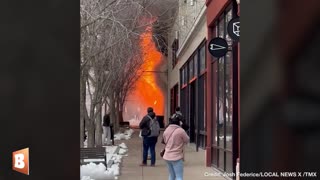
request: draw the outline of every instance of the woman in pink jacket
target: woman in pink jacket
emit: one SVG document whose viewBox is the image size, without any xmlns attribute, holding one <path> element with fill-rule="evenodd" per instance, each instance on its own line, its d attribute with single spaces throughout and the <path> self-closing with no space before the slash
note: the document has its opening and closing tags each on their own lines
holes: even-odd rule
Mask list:
<svg viewBox="0 0 320 180">
<path fill-rule="evenodd" d="M 180 127 L 180 120 L 176 118 L 172 119 L 171 123 L 166 129 L 163 134 L 163 140 L 166 145 L 165 148 L 165 152 L 163 158 L 165 160 L 166 160 L 169 173 L 169 180 L 183 180 L 183 148 L 185 144 L 189 142 L 189 137 L 186 133 L 185 130 Z"/>
</svg>

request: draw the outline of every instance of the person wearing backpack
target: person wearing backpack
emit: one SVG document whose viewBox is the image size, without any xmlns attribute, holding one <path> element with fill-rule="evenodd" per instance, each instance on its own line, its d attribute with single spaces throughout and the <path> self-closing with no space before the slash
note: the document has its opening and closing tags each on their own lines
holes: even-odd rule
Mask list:
<svg viewBox="0 0 320 180">
<path fill-rule="evenodd" d="M 147 161 L 148 151 L 150 148 L 151 156 L 151 166 L 155 166 L 156 161 L 155 148 L 156 144 L 158 140 L 158 137 L 160 133 L 160 127 L 158 122 L 156 119 L 156 115 L 154 112 L 150 112 L 143 118 L 139 125 L 139 126 L 141 130 L 141 135 L 143 138 L 143 159 L 141 165 L 141 166 L 145 166 L 147 165 Z"/>
<path fill-rule="evenodd" d="M 153 112 L 153 108 L 152 107 L 148 107 L 147 110 L 147 114 Z M 151 152 L 149 147 L 147 159 L 150 160 L 151 160 Z M 142 130 L 140 130 L 140 132 L 139 137 L 143 139 L 142 134 L 141 136 Z M 147 118 L 146 115 L 145 117 Z"/>
</svg>

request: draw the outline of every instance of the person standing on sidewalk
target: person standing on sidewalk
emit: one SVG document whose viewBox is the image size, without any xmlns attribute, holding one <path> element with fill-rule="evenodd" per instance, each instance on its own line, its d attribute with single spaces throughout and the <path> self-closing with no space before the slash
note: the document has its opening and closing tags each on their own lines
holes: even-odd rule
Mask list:
<svg viewBox="0 0 320 180">
<path fill-rule="evenodd" d="M 155 152 L 155 148 L 160 132 L 160 127 L 158 122 L 155 118 L 156 116 L 154 112 L 149 112 L 142 120 L 139 125 L 139 126 L 141 130 L 141 134 L 143 138 L 143 158 L 141 166 L 143 166 L 147 165 L 147 161 L 148 151 L 150 148 L 151 156 L 151 166 L 155 166 L 156 158 Z"/>
<path fill-rule="evenodd" d="M 171 117 L 169 121 L 170 121 L 175 118 L 178 118 L 180 121 L 179 125 L 187 132 L 189 129 L 189 127 L 186 122 L 185 119 L 180 110 L 180 107 L 176 107 L 176 111 L 175 112 Z"/>
<path fill-rule="evenodd" d="M 185 119 L 180 110 L 180 107 L 176 107 L 176 111 L 171 117 L 171 119 L 177 118 L 179 120 L 179 124 L 187 133 L 189 129 L 189 127 L 186 122 Z M 183 161 L 185 161 L 185 149 L 183 149 Z"/>
<path fill-rule="evenodd" d="M 169 180 L 183 180 L 183 153 L 184 145 L 189 142 L 189 137 L 183 128 L 180 127 L 180 120 L 177 118 L 172 118 L 171 123 L 166 129 L 163 134 L 163 140 L 165 144 L 165 152 L 163 156 L 163 158 L 166 162 L 169 173 Z"/>
<path fill-rule="evenodd" d="M 103 121 L 103 129 L 104 135 L 103 140 L 104 144 L 108 145 L 112 144 L 110 143 L 111 137 L 111 131 L 110 124 L 111 126 L 110 118 L 110 114 L 106 114 L 105 116 L 104 114 Z M 106 140 L 107 137 L 107 142 Z"/>
<path fill-rule="evenodd" d="M 149 113 L 153 112 L 153 108 L 152 107 L 148 107 L 147 110 L 147 115 L 143 117 L 146 117 Z M 148 153 L 147 159 L 150 160 L 151 160 L 151 152 L 149 148 Z M 140 130 L 140 132 L 139 137 L 143 139 L 143 138 L 141 134 L 142 130 Z"/>
</svg>

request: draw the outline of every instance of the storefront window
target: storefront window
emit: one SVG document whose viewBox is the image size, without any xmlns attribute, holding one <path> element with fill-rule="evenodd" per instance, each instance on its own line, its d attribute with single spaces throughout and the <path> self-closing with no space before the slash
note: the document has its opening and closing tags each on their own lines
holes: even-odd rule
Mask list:
<svg viewBox="0 0 320 180">
<path fill-rule="evenodd" d="M 224 16 L 222 16 L 219 22 L 219 23 L 218 27 L 219 25 L 218 30 L 218 34 L 220 38 L 224 38 L 225 34 L 225 30 L 224 32 L 225 28 L 224 19 Z"/>
<path fill-rule="evenodd" d="M 226 16 L 225 21 L 226 19 L 225 24 L 225 28 L 226 30 L 229 22 L 232 18 L 232 9 L 231 9 L 227 12 Z M 226 38 L 225 38 L 229 46 L 232 46 L 233 41 L 232 40 L 228 33 L 226 33 Z"/>
<path fill-rule="evenodd" d="M 218 145 L 222 148 L 224 148 L 225 142 L 224 144 L 225 136 L 224 138 L 225 114 L 225 105 L 226 107 L 225 100 L 225 89 L 224 82 L 225 84 L 224 67 L 224 58 L 220 58 L 219 60 L 218 69 L 219 73 L 218 74 L 218 79 L 219 83 L 218 84 L 218 106 L 219 114 L 217 123 L 219 139 L 218 137 Z"/>
<path fill-rule="evenodd" d="M 214 114 L 216 121 L 214 129 L 216 132 L 212 135 L 218 134 L 214 138 L 212 147 L 217 150 L 213 150 L 216 154 L 213 155 L 216 159 L 212 161 L 216 167 L 223 171 L 232 172 L 233 170 L 233 151 L 232 147 L 233 143 L 232 139 L 233 133 L 233 128 L 232 124 L 233 120 L 233 60 L 233 52 L 229 51 L 225 56 L 217 59 L 214 64 L 216 63 L 217 71 L 213 73 L 213 84 L 217 88 L 212 91 L 217 91 L 213 102 L 216 103 L 216 109 Z M 232 8 L 228 8 L 221 16 L 213 28 L 213 34 L 226 40 L 231 50 L 233 45 L 233 40 L 229 36 L 227 32 L 227 25 L 232 18 Z"/>
<path fill-rule="evenodd" d="M 233 110 L 232 112 L 233 96 L 232 92 L 233 88 L 233 75 L 233 70 L 232 72 L 233 62 L 232 64 L 233 59 L 232 52 L 228 52 L 225 57 L 226 57 L 225 60 L 226 67 L 225 71 L 226 77 L 226 81 L 225 86 L 226 86 L 225 90 L 226 98 L 226 142 L 226 148 L 230 150 L 232 150 L 232 118 Z M 231 9 L 227 12 L 226 17 L 226 25 L 232 18 L 232 11 Z M 227 32 L 226 34 L 226 39 L 230 47 L 231 45 L 232 47 L 232 41 Z"/>
</svg>

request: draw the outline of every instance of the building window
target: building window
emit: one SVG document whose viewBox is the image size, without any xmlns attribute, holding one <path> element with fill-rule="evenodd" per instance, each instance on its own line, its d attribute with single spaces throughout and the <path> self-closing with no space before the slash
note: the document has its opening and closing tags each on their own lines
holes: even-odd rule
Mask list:
<svg viewBox="0 0 320 180">
<path fill-rule="evenodd" d="M 184 81 L 184 85 L 186 85 L 188 80 L 188 68 L 187 70 L 188 66 L 185 65 L 184 68 L 184 77 L 185 75 Z"/>
<path fill-rule="evenodd" d="M 189 63 L 189 73 L 190 81 L 194 76 L 194 60 L 193 62 L 194 58 L 193 56 L 189 61 L 188 65 Z"/>
<path fill-rule="evenodd" d="M 233 141 L 232 137 L 233 137 L 233 86 L 233 52 L 229 51 L 225 56 L 214 60 L 217 68 L 217 71 L 212 74 L 217 77 L 213 77 L 213 86 L 217 88 L 214 90 L 216 95 L 211 102 L 216 103 L 215 117 L 214 118 L 216 123 L 212 127 L 215 131 L 213 133 L 214 137 L 212 145 L 214 154 L 211 156 L 217 158 L 211 162 L 219 169 L 226 172 L 233 172 L 233 151 L 232 147 Z M 213 28 L 213 33 L 216 37 L 220 37 L 226 40 L 229 46 L 232 47 L 233 43 L 227 32 L 227 26 L 228 22 L 232 19 L 233 15 L 231 6 L 224 11 L 220 17 L 216 22 Z"/>
<path fill-rule="evenodd" d="M 182 86 L 183 86 L 187 85 L 188 81 L 188 76 L 189 64 L 185 64 L 180 70 L 181 74 L 181 82 Z"/>
<path fill-rule="evenodd" d="M 170 107 L 170 111 L 171 115 L 175 113 L 176 106 L 177 108 L 178 106 L 179 98 L 179 94 L 178 89 L 179 91 L 178 84 L 176 84 L 170 91 L 170 100 L 171 98 Z"/>
<path fill-rule="evenodd" d="M 173 43 L 172 44 L 172 68 L 174 68 L 177 63 L 177 52 L 179 48 L 179 44 L 178 39 L 175 39 Z"/>
<path fill-rule="evenodd" d="M 183 114 L 186 118 L 186 120 L 190 127 L 189 134 L 191 143 L 196 143 L 196 146 L 205 149 L 206 145 L 206 140 L 207 136 L 205 127 L 206 125 L 205 119 L 206 119 L 205 113 L 206 101 L 206 73 L 199 74 L 200 70 L 200 58 L 203 64 L 202 68 L 205 73 L 205 40 L 194 52 L 180 70 L 181 76 L 181 85 L 182 83 L 181 92 L 181 96 L 180 101 L 181 109 Z"/>
<path fill-rule="evenodd" d="M 199 70 L 198 63 L 198 52 L 196 52 L 194 58 L 194 76 L 197 76 L 198 74 L 198 68 Z"/>
<path fill-rule="evenodd" d="M 200 50 L 200 54 L 199 58 L 200 62 L 200 73 L 204 73 L 202 72 L 205 71 L 206 67 L 206 58 L 205 53 L 206 49 L 205 51 L 205 46 L 203 46 Z"/>
</svg>

